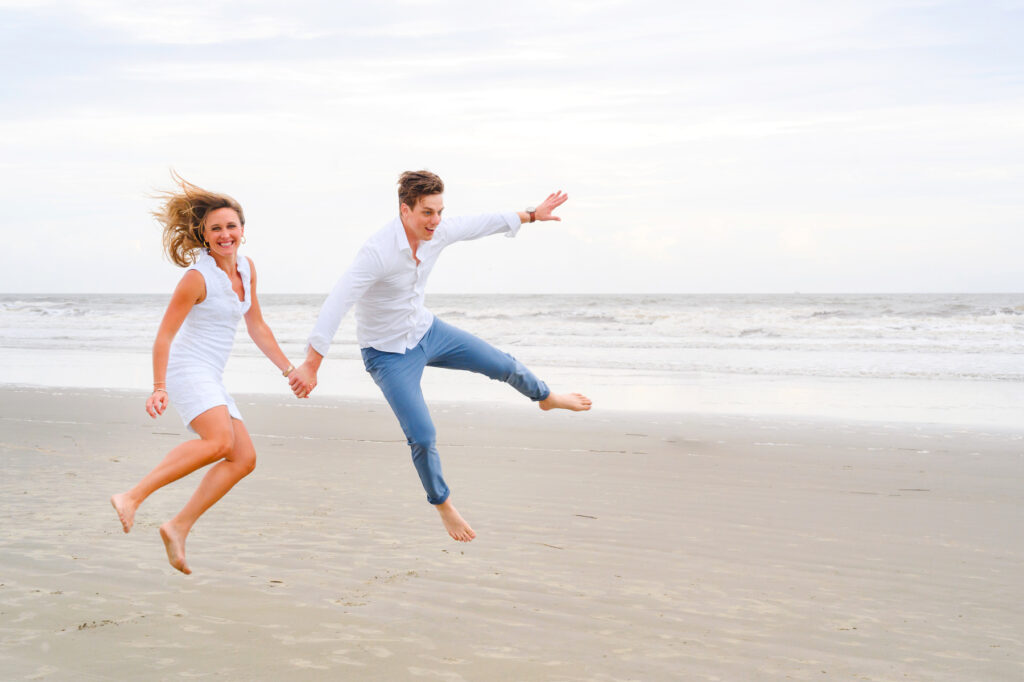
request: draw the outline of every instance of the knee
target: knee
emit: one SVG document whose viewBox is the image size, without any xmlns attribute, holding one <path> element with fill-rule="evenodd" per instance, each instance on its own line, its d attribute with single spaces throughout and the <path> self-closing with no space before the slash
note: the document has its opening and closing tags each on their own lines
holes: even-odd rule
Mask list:
<svg viewBox="0 0 1024 682">
<path fill-rule="evenodd" d="M 436 441 L 436 429 L 432 426 L 423 426 L 408 434 L 408 442 L 410 446 L 414 451 L 421 450 L 428 450 L 433 447 Z"/>
<path fill-rule="evenodd" d="M 231 455 L 234 447 L 234 439 L 232 434 L 212 438 L 208 440 L 210 451 L 209 459 L 212 462 L 227 458 Z"/>
<path fill-rule="evenodd" d="M 256 456 L 254 452 L 250 452 L 245 456 L 237 460 L 237 464 L 241 468 L 242 476 L 247 476 L 255 470 L 256 464 Z"/>
<path fill-rule="evenodd" d="M 521 371 L 522 366 L 512 355 L 503 352 L 500 357 L 496 360 L 493 370 L 492 378 L 501 381 L 506 382 Z"/>
</svg>

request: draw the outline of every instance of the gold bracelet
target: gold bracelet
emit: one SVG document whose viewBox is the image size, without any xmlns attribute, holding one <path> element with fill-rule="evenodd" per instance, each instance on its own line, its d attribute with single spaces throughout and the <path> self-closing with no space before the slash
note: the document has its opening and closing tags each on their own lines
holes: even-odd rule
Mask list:
<svg viewBox="0 0 1024 682">
<path fill-rule="evenodd" d="M 290 373 L 295 369 L 293 365 L 290 364 L 287 369 L 282 372 L 282 376 L 286 377 L 287 378 Z"/>
<path fill-rule="evenodd" d="M 152 393 L 160 392 L 164 392 L 166 394 L 167 392 L 165 388 L 154 388 L 153 392 Z"/>
</svg>

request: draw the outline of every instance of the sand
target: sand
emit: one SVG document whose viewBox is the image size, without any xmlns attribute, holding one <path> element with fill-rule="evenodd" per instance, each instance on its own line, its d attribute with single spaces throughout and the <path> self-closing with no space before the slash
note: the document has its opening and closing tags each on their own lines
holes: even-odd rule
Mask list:
<svg viewBox="0 0 1024 682">
<path fill-rule="evenodd" d="M 199 521 L 187 545 L 191 577 L 167 565 L 157 526 L 176 512 L 198 483 L 198 474 L 159 491 L 139 510 L 133 532 L 124 536 L 107 497 L 129 487 L 186 434 L 175 414 L 149 420 L 140 393 L 0 387 L 3 533 L 0 537 L 0 676 L 4 679 L 142 680 L 207 678 L 235 680 L 1019 680 L 1024 678 L 1024 432 L 800 419 L 613 413 L 542 413 L 533 406 L 434 405 L 442 456 L 455 502 L 480 536 L 468 545 L 450 540 L 423 495 L 395 420 L 383 403 L 236 395 L 259 453 L 257 469 Z"/>
</svg>

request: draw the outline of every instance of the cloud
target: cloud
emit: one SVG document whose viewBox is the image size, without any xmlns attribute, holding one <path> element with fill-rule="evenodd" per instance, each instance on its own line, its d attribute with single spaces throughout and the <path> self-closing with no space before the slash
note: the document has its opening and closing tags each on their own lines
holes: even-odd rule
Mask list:
<svg viewBox="0 0 1024 682">
<path fill-rule="evenodd" d="M 1020 287 L 1002 257 L 1007 244 L 1019 244 L 1024 148 L 1022 4 L 945 2 L 773 3 L 570 2 L 505 5 L 425 2 L 339 3 L 299 0 L 289 3 L 168 2 L 157 5 L 108 1 L 29 3 L 0 0 L 0 56 L 21 65 L 0 74 L 0 200 L 9 208 L 3 234 L 55 230 L 68 235 L 104 234 L 112 224 L 149 230 L 147 192 L 167 185 L 168 169 L 244 198 L 265 280 L 295 282 L 287 290 L 319 289 L 366 234 L 392 215 L 395 176 L 406 167 L 429 167 L 445 175 L 452 213 L 520 207 L 559 187 L 572 195 L 562 229 L 474 253 L 496 258 L 528 247 L 539 251 L 515 261 L 541 272 L 566 272 L 548 283 L 553 289 L 708 290 L 734 286 L 771 289 L 906 286 L 907 275 L 863 268 L 866 261 L 917 274 L 920 289 L 942 288 L 947 280 L 933 264 L 959 270 L 964 287 Z M 89 287 L 87 250 L 77 245 L 58 256 L 68 281 L 51 284 L 23 276 L 16 261 L 0 272 L 0 291 L 26 286 Z M 474 277 L 475 255 L 451 259 L 452 278 L 434 278 L 450 291 L 463 280 L 504 292 L 531 288 L 515 267 L 494 266 L 492 278 Z M 284 249 L 263 247 L 262 236 L 298 230 L 321 245 L 297 269 Z M 21 244 L 27 260 L 53 257 L 30 238 Z M 964 248 L 963 233 L 979 240 L 977 248 Z"/>
</svg>

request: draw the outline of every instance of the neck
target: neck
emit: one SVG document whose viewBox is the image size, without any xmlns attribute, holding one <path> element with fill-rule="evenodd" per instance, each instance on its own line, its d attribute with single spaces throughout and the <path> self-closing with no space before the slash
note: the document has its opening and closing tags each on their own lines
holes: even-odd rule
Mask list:
<svg viewBox="0 0 1024 682">
<path fill-rule="evenodd" d="M 237 269 L 237 255 L 233 254 L 226 256 L 217 255 L 209 251 L 208 254 L 214 259 L 217 266 L 229 274 Z"/>
</svg>

